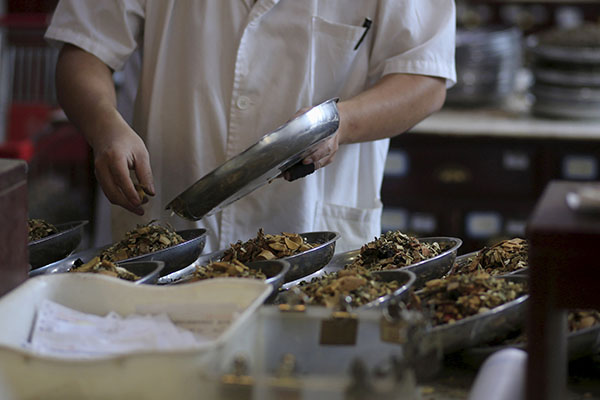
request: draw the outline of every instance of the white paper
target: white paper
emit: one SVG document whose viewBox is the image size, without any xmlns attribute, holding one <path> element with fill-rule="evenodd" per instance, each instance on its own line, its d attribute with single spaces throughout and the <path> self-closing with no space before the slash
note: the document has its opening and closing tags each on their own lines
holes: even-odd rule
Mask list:
<svg viewBox="0 0 600 400">
<path fill-rule="evenodd" d="M 35 352 L 40 354 L 66 357 L 91 358 L 142 351 L 157 351 L 198 348 L 207 344 L 211 340 L 200 332 L 192 332 L 177 326 L 164 311 L 159 314 L 145 315 L 135 314 L 125 317 L 112 312 L 103 317 L 96 315 L 83 313 L 66 307 L 48 300 L 44 300 L 39 307 L 28 347 Z"/>
</svg>

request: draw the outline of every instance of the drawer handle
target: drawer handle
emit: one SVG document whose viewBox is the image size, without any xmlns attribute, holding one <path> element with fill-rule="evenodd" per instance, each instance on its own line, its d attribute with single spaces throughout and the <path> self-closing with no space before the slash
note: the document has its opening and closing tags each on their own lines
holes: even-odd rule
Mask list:
<svg viewBox="0 0 600 400">
<path fill-rule="evenodd" d="M 447 167 L 440 170 L 438 172 L 436 175 L 438 180 L 445 184 L 462 184 L 467 182 L 471 180 L 471 174 L 469 170 L 463 167 L 457 166 Z"/>
</svg>

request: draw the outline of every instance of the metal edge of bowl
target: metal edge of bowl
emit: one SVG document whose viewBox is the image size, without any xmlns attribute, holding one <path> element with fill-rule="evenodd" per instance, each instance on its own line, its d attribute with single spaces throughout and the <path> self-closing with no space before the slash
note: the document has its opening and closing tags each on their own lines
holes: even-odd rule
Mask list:
<svg viewBox="0 0 600 400">
<path fill-rule="evenodd" d="M 400 274 L 408 276 L 408 281 L 399 288 L 392 293 L 387 295 L 382 296 L 364 305 L 357 308 L 358 310 L 379 308 L 384 306 L 393 301 L 402 300 L 403 295 L 407 294 L 417 279 L 416 273 L 408 270 L 390 270 L 388 271 L 373 271 L 372 274 L 381 275 L 385 275 Z"/>
<path fill-rule="evenodd" d="M 301 233 L 299 235 L 308 242 L 307 237 L 315 235 L 327 235 L 327 239 L 315 247 L 304 252 L 290 256 L 281 258 L 290 263 L 290 268 L 285 278 L 285 283 L 293 281 L 310 275 L 324 267 L 330 262 L 335 252 L 335 246 L 337 241 L 341 236 L 338 232 L 330 231 L 317 231 Z M 312 261 L 320 261 L 318 262 L 310 262 Z"/>
<path fill-rule="evenodd" d="M 66 234 L 69 232 L 77 230 L 82 228 L 90 222 L 87 220 L 77 220 L 79 221 L 74 221 L 57 224 L 54 226 L 60 231 L 56 233 L 39 239 L 35 241 L 28 242 L 28 246 L 34 246 L 55 238 Z M 61 230 L 58 228 L 68 226 L 65 230 Z"/>
<path fill-rule="evenodd" d="M 569 361 L 571 361 L 584 357 L 598 353 L 600 350 L 600 323 L 591 327 L 567 333 L 567 355 Z M 479 368 L 486 358 L 497 351 L 511 347 L 514 348 L 526 349 L 526 342 L 515 342 L 517 343 L 491 345 L 485 344 L 464 349 L 456 354 L 462 362 L 472 367 Z"/>
<path fill-rule="evenodd" d="M 30 259 L 31 270 L 35 270 L 51 263 L 58 261 L 67 257 L 78 247 L 82 240 L 84 227 L 90 222 L 86 220 L 80 220 L 55 225 L 59 231 L 57 234 L 50 235 L 35 241 L 29 242 L 27 246 L 28 256 Z M 48 262 L 48 260 L 32 263 L 30 258 L 39 258 L 35 253 L 45 252 L 49 252 L 56 256 Z M 66 241 L 70 245 L 65 247 Z M 62 230 L 59 228 L 67 228 Z"/>
<path fill-rule="evenodd" d="M 516 321 L 524 322 L 524 312 L 530 295 L 526 293 L 511 301 L 503 304 L 483 313 L 466 317 L 451 324 L 445 324 L 432 327 L 430 334 L 436 335 L 440 342 L 444 353 L 447 354 L 451 353 L 486 342 L 518 328 L 510 323 Z M 510 276 L 498 277 L 496 278 L 511 280 L 521 282 L 528 280 L 525 276 Z M 499 327 L 495 325 L 493 331 L 486 330 L 485 327 L 492 321 L 504 322 L 504 326 Z"/>
<path fill-rule="evenodd" d="M 73 265 L 62 265 L 66 263 L 71 263 L 78 259 L 81 255 L 85 254 L 90 256 L 87 260 L 82 260 L 86 262 L 92 259 L 94 255 L 99 255 L 102 250 L 115 243 L 95 248 L 91 248 L 83 250 L 77 253 L 74 253 L 63 259 L 50 263 L 46 265 L 29 271 L 29 277 L 50 273 L 60 273 L 67 272 Z M 174 248 L 180 249 L 184 247 L 192 246 L 196 241 L 201 241 L 202 243 L 198 252 L 201 253 L 206 241 L 207 230 L 202 228 L 193 229 L 177 231 L 177 233 L 183 232 L 200 231 L 198 235 L 177 245 L 173 246 L 157 251 L 122 260 L 116 262 L 117 265 L 130 262 L 147 261 L 165 261 L 163 260 L 155 260 L 156 255 L 161 256 L 170 250 L 173 251 Z M 166 261 L 164 266 L 167 267 Z M 199 257 L 196 254 L 195 258 Z"/>
</svg>

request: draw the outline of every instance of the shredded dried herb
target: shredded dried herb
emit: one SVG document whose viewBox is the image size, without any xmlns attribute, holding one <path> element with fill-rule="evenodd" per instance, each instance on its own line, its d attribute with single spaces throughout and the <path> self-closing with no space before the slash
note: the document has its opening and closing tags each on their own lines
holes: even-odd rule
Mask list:
<svg viewBox="0 0 600 400">
<path fill-rule="evenodd" d="M 490 247 L 486 247 L 478 252 L 474 258 L 469 262 L 461 264 L 456 263 L 449 274 L 469 274 L 482 271 L 493 275 L 505 274 L 511 272 L 523 269 L 528 267 L 528 244 L 524 239 L 518 238 L 502 241 Z"/>
<path fill-rule="evenodd" d="M 120 278 L 125 280 L 134 281 L 138 280 L 140 277 L 124 268 L 117 265 L 110 261 L 100 259 L 100 257 L 95 257 L 87 263 L 74 267 L 69 270 L 69 272 L 73 272 L 96 273 Z"/>
<path fill-rule="evenodd" d="M 115 262 L 146 254 L 158 251 L 184 242 L 185 240 L 170 227 L 161 226 L 152 221 L 146 225 L 139 226 L 135 229 L 126 233 L 125 238 L 109 247 L 100 254 L 100 259 Z"/>
<path fill-rule="evenodd" d="M 414 294 L 411 307 L 418 309 L 430 310 L 432 314 L 433 325 L 438 325 L 455 322 L 467 317 L 488 311 L 494 308 L 511 301 L 527 293 L 526 283 L 520 283 L 500 278 L 495 278 L 484 272 L 479 272 L 471 275 L 455 275 L 440 279 L 429 280 L 423 289 Z"/>
<path fill-rule="evenodd" d="M 232 260 L 231 262 L 227 261 L 219 261 L 210 263 L 205 266 L 198 266 L 195 271 L 192 280 L 201 280 L 222 277 L 234 277 L 251 278 L 263 280 L 267 280 L 267 276 L 259 269 L 254 269 L 250 268 L 238 260 Z"/>
<path fill-rule="evenodd" d="M 389 231 L 374 240 L 364 245 L 363 245 L 357 258 L 353 263 L 345 267 L 346 269 L 360 267 L 375 271 L 382 270 L 398 269 L 437 256 L 444 251 L 438 242 L 429 243 L 421 242 L 417 238 L 409 236 L 399 231 Z"/>
<path fill-rule="evenodd" d="M 57 228 L 53 225 L 44 220 L 40 219 L 28 219 L 28 240 L 29 242 L 38 240 L 48 236 L 59 232 Z"/>
<path fill-rule="evenodd" d="M 230 261 L 237 260 L 244 263 L 261 260 L 268 260 L 277 259 L 301 253 L 314 247 L 312 244 L 306 243 L 300 235 L 291 233 L 283 233 L 279 235 L 264 234 L 263 230 L 259 229 L 256 237 L 245 242 L 239 241 L 235 244 L 231 244 L 229 249 L 225 251 L 220 261 Z"/>
<path fill-rule="evenodd" d="M 383 281 L 377 274 L 373 274 L 369 271 L 363 268 L 361 269 L 347 269 L 324 275 L 318 278 L 314 278 L 309 282 L 301 282 L 296 286 L 300 291 L 306 295 L 304 299 L 307 304 L 316 305 L 320 305 L 332 308 L 342 308 L 346 305 L 353 307 L 359 307 L 375 300 L 383 296 L 391 294 L 402 286 L 396 281 Z"/>
</svg>

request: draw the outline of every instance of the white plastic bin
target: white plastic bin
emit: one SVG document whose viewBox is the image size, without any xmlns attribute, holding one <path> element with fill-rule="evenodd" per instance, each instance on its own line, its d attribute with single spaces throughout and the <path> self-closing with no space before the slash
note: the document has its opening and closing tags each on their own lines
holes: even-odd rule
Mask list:
<svg viewBox="0 0 600 400">
<path fill-rule="evenodd" d="M 0 299 L 0 398 L 4 400 L 21 399 L 184 399 L 214 399 L 216 387 L 206 376 L 213 374 L 227 342 L 255 312 L 271 291 L 271 286 L 259 280 L 229 278 L 208 280 L 185 285 L 163 286 L 137 285 L 113 278 L 92 274 L 54 274 L 32 278 Z M 112 311 L 124 316 L 134 313 L 167 313 L 174 322 L 206 323 L 215 335 L 214 339 L 202 348 L 180 351 L 136 353 L 99 359 L 69 359 L 36 355 L 22 346 L 29 336 L 37 308 L 45 298 L 81 312 L 104 315 Z M 231 323 L 227 323 L 226 313 L 232 310 Z"/>
</svg>

